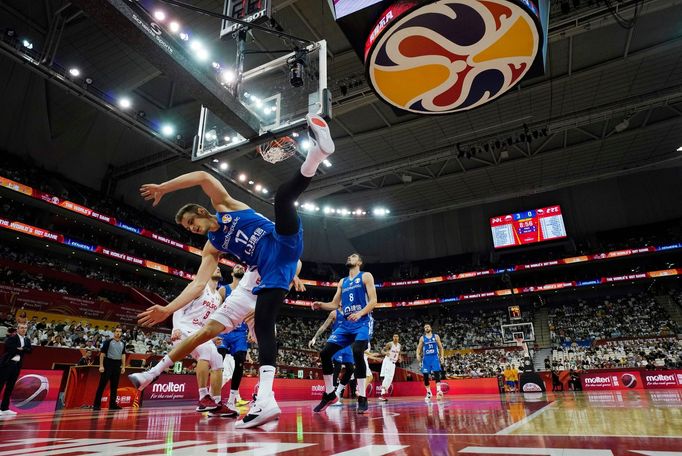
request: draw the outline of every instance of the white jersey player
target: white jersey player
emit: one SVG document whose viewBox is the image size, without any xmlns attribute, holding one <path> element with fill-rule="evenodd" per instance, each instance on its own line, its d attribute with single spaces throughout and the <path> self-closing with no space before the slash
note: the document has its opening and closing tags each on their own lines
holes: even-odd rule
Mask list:
<svg viewBox="0 0 682 456">
<path fill-rule="evenodd" d="M 237 286 L 219 307 L 213 313 L 208 316 L 204 326 L 176 345 L 171 352 L 167 355 L 155 366 L 146 372 L 132 374 L 128 376 L 130 380 L 140 391 L 151 383 L 169 366 L 173 363 L 172 359 L 181 359 L 199 346 L 214 339 L 219 334 L 231 331 L 243 322 L 247 321 L 251 334 L 253 334 L 253 315 L 256 305 L 256 297 L 253 293 L 253 289 L 260 284 L 261 278 L 256 267 L 251 267 L 245 273 Z M 222 416 L 233 416 L 236 408 L 232 408 L 227 404 L 217 404 L 221 407 L 212 413 Z M 280 411 L 273 399 L 274 407 L 264 416 L 268 421 L 279 417 Z M 297 291 L 305 291 L 305 288 L 296 276 L 294 283 Z M 297 275 L 302 265 L 299 260 Z M 238 421 L 237 426 L 242 422 Z"/>
<path fill-rule="evenodd" d="M 196 347 L 190 354 L 197 362 L 196 370 L 197 382 L 199 389 L 199 401 L 196 411 L 201 412 L 212 412 L 220 408 L 220 398 L 222 383 L 222 358 L 218 352 L 215 344 L 211 340 Z M 220 270 L 217 268 L 211 279 L 200 296 L 189 304 L 173 315 L 173 328 L 171 340 L 175 345 L 197 331 L 203 328 L 209 316 L 220 306 L 222 299 L 217 289 L 217 283 L 221 277 Z M 211 391 L 209 395 L 209 371 L 210 369 Z"/>
<path fill-rule="evenodd" d="M 386 401 L 389 388 L 392 383 L 394 377 L 396 365 L 399 361 L 400 357 L 401 347 L 398 334 L 394 334 L 392 341 L 386 344 L 382 351 L 385 356 L 383 360 L 380 375 L 382 378 L 381 394 L 378 400 Z"/>
</svg>

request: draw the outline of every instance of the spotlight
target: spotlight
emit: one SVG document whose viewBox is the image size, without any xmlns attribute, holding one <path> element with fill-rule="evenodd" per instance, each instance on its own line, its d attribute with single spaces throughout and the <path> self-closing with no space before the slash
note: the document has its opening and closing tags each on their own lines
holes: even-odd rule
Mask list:
<svg viewBox="0 0 682 456">
<path fill-rule="evenodd" d="M 328 168 L 332 166 L 332 163 L 327 159 L 323 160 L 323 162 L 324 166 Z"/>
<path fill-rule="evenodd" d="M 213 63 L 212 61 L 212 67 L 217 70 L 218 69 L 220 68 L 220 64 L 219 63 L 214 61 Z"/>
<path fill-rule="evenodd" d="M 214 163 L 219 163 L 220 161 L 216 158 L 215 158 L 211 161 Z"/>
<path fill-rule="evenodd" d="M 168 124 L 165 124 L 161 126 L 161 132 L 163 135 L 168 137 L 173 135 L 175 133 L 175 129 L 172 125 Z"/>
<path fill-rule="evenodd" d="M 225 142 L 230 142 L 231 140 L 232 139 L 228 136 L 225 136 L 224 139 Z"/>
<path fill-rule="evenodd" d="M 262 186 L 260 184 L 256 184 L 255 186 L 255 190 L 259 192 L 262 190 Z"/>
<path fill-rule="evenodd" d="M 263 188 L 262 191 L 263 194 L 268 194 L 269 192 L 267 188 Z"/>
<path fill-rule="evenodd" d="M 677 148 L 677 152 L 682 152 L 682 146 L 681 146 Z"/>
<path fill-rule="evenodd" d="M 247 177 L 246 175 L 242 173 L 242 174 L 239 175 L 238 179 L 241 183 L 242 182 L 246 181 Z"/>
<path fill-rule="evenodd" d="M 325 214 L 329 214 L 331 212 L 331 208 L 330 208 L 327 206 L 326 205 L 323 209 L 323 213 Z"/>
<path fill-rule="evenodd" d="M 222 71 L 221 76 L 222 81 L 226 84 L 230 84 L 233 83 L 236 79 L 236 75 L 234 71 L 227 69 L 229 70 L 226 70 Z"/>
<path fill-rule="evenodd" d="M 215 131 L 216 130 L 209 130 L 205 135 L 205 139 L 208 141 L 214 141 L 217 139 L 217 135 Z"/>
<path fill-rule="evenodd" d="M 239 140 L 240 139 L 236 136 L 233 136 L 232 138 L 232 142 L 238 142 Z"/>
<path fill-rule="evenodd" d="M 376 208 L 373 210 L 373 214 L 376 216 L 384 216 L 388 214 L 389 212 L 389 211 L 383 208 L 379 207 L 380 208 Z"/>
<path fill-rule="evenodd" d="M 81 74 L 79 69 L 74 67 L 68 70 L 70 75 L 74 77 L 78 77 Z"/>
<path fill-rule="evenodd" d="M 206 49 L 202 48 L 195 51 L 195 55 L 197 59 L 198 60 L 202 62 L 208 60 L 210 56 L 209 52 Z"/>
<path fill-rule="evenodd" d="M 253 180 L 249 180 L 248 183 L 249 185 L 253 185 L 254 183 L 254 181 Z"/>
<path fill-rule="evenodd" d="M 180 30 L 180 26 L 178 22 L 174 21 L 173 21 L 169 23 L 169 28 L 171 32 L 176 33 Z"/>
<path fill-rule="evenodd" d="M 23 47 L 30 50 L 31 49 L 33 49 L 33 43 L 26 39 L 23 39 L 22 42 Z"/>
<path fill-rule="evenodd" d="M 228 169 L 228 165 L 229 166 L 227 162 L 221 162 L 219 166 L 220 169 L 224 171 Z"/>
<path fill-rule="evenodd" d="M 305 150 L 307 150 L 310 148 L 311 144 L 309 140 L 308 139 L 304 139 L 301 143 L 301 148 Z"/>
<path fill-rule="evenodd" d="M 188 41 L 189 40 L 189 36 L 188 34 L 183 32 L 179 34 L 180 39 L 184 41 Z"/>
<path fill-rule="evenodd" d="M 90 77 L 86 78 L 84 82 L 88 85 L 92 85 L 93 81 L 92 78 L 88 78 Z"/>
<path fill-rule="evenodd" d="M 295 207 L 298 207 L 299 205 L 298 201 L 295 201 L 294 204 Z"/>
<path fill-rule="evenodd" d="M 299 133 L 297 132 L 293 132 L 292 135 L 292 137 L 296 138 L 299 137 Z"/>
<path fill-rule="evenodd" d="M 153 14 L 154 18 L 159 21 L 162 22 L 166 19 L 166 13 L 160 10 L 156 10 Z"/>
<path fill-rule="evenodd" d="M 193 40 L 190 44 L 190 49 L 194 51 L 198 51 L 199 49 L 203 48 L 203 44 L 198 40 Z"/>
<path fill-rule="evenodd" d="M 130 99 L 126 97 L 121 97 L 118 102 L 118 106 L 122 109 L 129 109 L 132 105 L 132 104 Z"/>
</svg>

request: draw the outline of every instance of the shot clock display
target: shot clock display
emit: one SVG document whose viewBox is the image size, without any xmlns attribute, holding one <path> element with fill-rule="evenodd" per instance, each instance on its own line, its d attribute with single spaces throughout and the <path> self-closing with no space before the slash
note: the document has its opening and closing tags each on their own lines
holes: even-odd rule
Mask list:
<svg viewBox="0 0 682 456">
<path fill-rule="evenodd" d="M 494 217 L 490 219 L 490 223 L 494 247 L 499 248 L 511 247 L 558 239 L 567 237 L 560 206 L 557 205 L 538 209 L 524 211 L 512 214 Z"/>
</svg>

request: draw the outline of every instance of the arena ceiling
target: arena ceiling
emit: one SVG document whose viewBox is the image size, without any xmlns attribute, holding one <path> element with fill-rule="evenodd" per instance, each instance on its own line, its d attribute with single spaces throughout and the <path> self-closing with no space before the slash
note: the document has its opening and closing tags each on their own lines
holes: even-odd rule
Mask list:
<svg viewBox="0 0 682 456">
<path fill-rule="evenodd" d="M 472 111 L 447 116 L 427 117 L 397 114 L 373 94 L 365 82 L 363 66 L 334 21 L 325 0 L 274 0 L 274 16 L 287 32 L 313 40 L 328 40 L 334 116 L 330 126 L 338 148 L 331 167 L 316 179 L 304 199 L 341 208 L 387 206 L 395 216 L 417 216 L 609 178 L 653 168 L 680 166 L 682 139 L 682 59 L 681 0 L 653 0 L 610 2 L 552 0 L 547 75 L 523 81 L 519 87 L 496 101 Z M 181 81 L 171 79 L 115 34 L 102 28 L 74 5 L 82 2 L 3 0 L 0 4 L 0 26 L 31 36 L 38 47 L 47 43 L 51 32 L 64 26 L 54 58 L 62 67 L 78 66 L 93 82 L 92 86 L 111 95 L 129 94 L 148 119 L 171 120 L 185 140 L 173 146 L 89 101 L 88 87 L 69 87 L 13 57 L 5 47 L 0 55 L 0 88 L 4 107 L 0 116 L 0 147 L 29 155 L 40 164 L 94 188 L 111 186 L 128 204 L 144 205 L 136 196 L 139 183 L 162 180 L 202 166 L 189 162 L 190 140 L 196 131 L 200 103 Z M 299 163 L 294 159 L 275 165 L 266 164 L 253 152 L 220 157 L 272 190 L 295 171 Z M 229 62 L 234 57 L 234 43 L 217 39 L 218 20 L 166 6 L 163 8 L 211 44 L 214 54 Z M 522 132 L 525 123 L 531 131 L 548 131 L 527 144 L 484 150 L 470 158 L 458 158 L 457 144 L 465 148 L 480 147 Z M 279 39 L 258 33 L 249 46 L 262 50 L 281 48 Z M 267 199 L 246 193 L 235 183 L 228 185 L 236 195 L 265 210 Z M 167 218 L 189 195 L 169 197 L 160 207 Z M 200 0 L 192 4 L 218 12 L 222 10 L 222 0 Z M 270 57 L 265 53 L 250 60 L 250 66 Z M 625 25 L 638 9 L 633 26 Z"/>
</svg>

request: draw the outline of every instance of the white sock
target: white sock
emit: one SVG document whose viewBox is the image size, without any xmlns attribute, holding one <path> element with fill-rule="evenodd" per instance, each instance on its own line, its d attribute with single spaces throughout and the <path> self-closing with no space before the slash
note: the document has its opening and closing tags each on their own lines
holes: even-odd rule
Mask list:
<svg viewBox="0 0 682 456">
<path fill-rule="evenodd" d="M 238 399 L 238 391 L 234 390 L 230 390 L 230 392 L 228 402 L 233 403 L 235 403 Z"/>
<path fill-rule="evenodd" d="M 345 385 L 344 385 L 340 383 L 337 386 L 336 390 L 336 394 L 339 396 L 342 396 L 343 394 L 344 388 L 345 390 Z"/>
<path fill-rule="evenodd" d="M 157 377 L 174 364 L 174 362 L 170 359 L 168 355 L 165 355 L 157 364 L 148 371 L 153 377 Z"/>
<path fill-rule="evenodd" d="M 201 388 L 201 386 L 198 391 L 199 391 L 199 398 L 202 399 L 207 395 L 209 394 L 208 390 L 209 389 L 205 387 Z"/>
<path fill-rule="evenodd" d="M 366 395 L 366 378 L 361 378 L 363 379 L 357 379 L 357 389 L 358 387 L 357 395 L 360 396 L 365 397 Z"/>
<path fill-rule="evenodd" d="M 272 395 L 273 384 L 276 370 L 275 366 L 261 366 L 259 370 L 259 376 L 258 399 L 266 398 Z"/>
<path fill-rule="evenodd" d="M 441 383 L 439 382 L 437 383 L 436 384 L 436 390 L 437 392 L 441 392 Z"/>
<path fill-rule="evenodd" d="M 214 401 L 214 402 L 219 403 L 220 403 L 222 399 L 221 396 L 222 395 L 212 395 L 212 397 Z"/>
<path fill-rule="evenodd" d="M 327 395 L 335 390 L 333 383 L 333 375 L 329 374 L 331 375 L 323 375 L 323 377 L 325 385 L 325 391 Z"/>
<path fill-rule="evenodd" d="M 430 389 L 430 387 L 426 387 L 426 390 L 427 394 L 431 394 L 432 393 Z"/>
<path fill-rule="evenodd" d="M 329 155 L 324 153 L 319 147 L 310 147 L 305 160 L 301 167 L 300 171 L 303 176 L 308 177 L 313 177 L 316 173 L 320 165 Z"/>
</svg>

